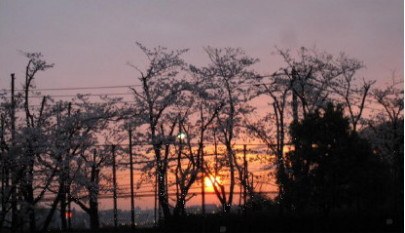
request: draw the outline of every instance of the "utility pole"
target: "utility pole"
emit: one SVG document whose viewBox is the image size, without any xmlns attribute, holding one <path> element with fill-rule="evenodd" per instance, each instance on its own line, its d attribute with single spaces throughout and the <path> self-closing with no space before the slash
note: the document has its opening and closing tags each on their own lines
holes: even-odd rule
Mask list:
<svg viewBox="0 0 405 233">
<path fill-rule="evenodd" d="M 244 173 L 243 171 L 244 176 L 243 178 L 245 183 L 243 193 L 243 202 L 246 208 L 247 197 L 247 193 L 248 177 L 248 171 L 247 154 L 247 144 L 243 145 L 243 151 L 244 169 Z"/>
<path fill-rule="evenodd" d="M 1 167 L 1 171 L 2 175 L 1 180 L 2 181 L 1 188 L 1 196 L 2 194 L 1 201 L 1 212 L 5 214 L 6 206 L 5 193 L 8 188 L 7 186 L 8 180 L 7 170 L 8 166 L 4 164 L 7 161 L 6 156 L 4 153 L 1 157 L 2 162 Z M 2 131 L 1 136 L 2 137 L 4 137 L 5 123 L 5 121 L 6 117 L 2 114 L 1 113 L 0 119 L 0 123 Z"/>
<path fill-rule="evenodd" d="M 16 161 L 15 154 L 14 155 L 15 149 L 15 75 L 13 72 L 11 75 L 11 133 L 12 151 L 11 156 L 13 156 L 13 158 L 10 158 L 11 164 L 12 162 L 11 167 L 14 167 L 14 161 Z M 13 173 L 11 177 L 11 183 L 12 201 L 11 206 L 12 204 L 12 232 L 15 232 L 18 226 L 17 203 L 17 185 L 15 181 L 15 168 L 10 171 Z M 9 182 L 8 180 L 7 183 Z"/>
<path fill-rule="evenodd" d="M 254 175 L 255 174 L 251 173 L 251 179 L 252 189 L 254 185 Z"/>
<path fill-rule="evenodd" d="M 114 227 L 116 230 L 118 226 L 117 209 L 117 188 L 116 173 L 116 169 L 115 152 L 115 145 L 112 145 L 112 157 L 113 175 L 113 201 L 114 207 L 113 211 L 114 217 Z"/>
<path fill-rule="evenodd" d="M 216 131 L 214 129 L 214 146 L 215 162 L 215 177 L 217 177 L 219 168 L 218 167 L 218 155 L 216 135 Z"/>
<path fill-rule="evenodd" d="M 11 75 L 11 136 L 12 144 L 14 147 L 15 141 L 15 105 L 15 75 L 13 72 Z"/>
<path fill-rule="evenodd" d="M 205 232 L 206 213 L 205 206 L 205 178 L 204 159 L 204 147 L 202 144 L 201 149 L 201 156 L 200 160 L 201 160 L 200 164 L 201 178 L 201 191 L 202 199 L 201 197 L 202 205 L 202 232 Z"/>
<path fill-rule="evenodd" d="M 66 201 L 67 199 L 68 216 L 67 214 L 68 226 L 68 230 L 71 230 L 72 219 L 71 204 L 71 197 L 70 199 L 71 193 L 70 166 L 70 162 L 71 156 L 68 152 L 67 155 L 68 160 L 66 165 L 67 165 L 66 173 L 67 177 L 66 187 L 67 193 L 66 191 L 67 196 Z M 68 107 L 68 115 L 69 119 L 71 116 L 72 104 L 73 103 L 69 102 Z"/>
<path fill-rule="evenodd" d="M 134 191 L 134 187 L 133 168 L 133 163 L 132 144 L 132 132 L 131 127 L 128 131 L 129 135 L 129 148 L 130 166 L 130 179 L 131 197 L 131 229 L 134 229 L 135 227 L 135 208 Z"/>
<path fill-rule="evenodd" d="M 69 195 L 68 200 L 68 217 L 67 215 L 68 219 L 68 230 L 71 230 L 72 221 L 73 213 L 72 215 L 71 203 L 71 199 Z"/>
<path fill-rule="evenodd" d="M 204 161 L 204 146 L 202 146 L 201 161 L 200 170 L 201 168 L 201 186 L 202 204 L 202 212 L 203 218 L 205 215 L 205 178 Z"/>
<path fill-rule="evenodd" d="M 155 190 L 154 196 L 155 200 L 154 201 L 154 222 L 156 226 L 157 223 L 157 216 L 158 200 L 158 196 L 157 198 L 158 192 L 157 193 L 158 185 L 158 168 L 156 165 L 155 178 L 155 188 L 154 192 Z"/>
<path fill-rule="evenodd" d="M 296 87 L 297 77 L 298 74 L 294 67 L 292 69 L 292 75 L 291 73 L 292 79 L 291 83 L 292 93 L 292 102 L 293 116 L 293 120 L 294 122 L 298 122 L 298 100 Z"/>
</svg>

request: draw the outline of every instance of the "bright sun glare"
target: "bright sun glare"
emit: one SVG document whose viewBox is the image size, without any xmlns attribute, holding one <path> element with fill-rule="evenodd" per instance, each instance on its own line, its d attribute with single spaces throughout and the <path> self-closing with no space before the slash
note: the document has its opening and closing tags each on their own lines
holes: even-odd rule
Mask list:
<svg viewBox="0 0 405 233">
<path fill-rule="evenodd" d="M 205 179 L 204 179 L 206 191 L 214 191 L 214 186 L 215 180 L 217 183 L 221 183 L 221 180 L 219 176 L 216 176 L 214 181 L 214 177 L 210 176 L 211 177 L 205 177 Z"/>
</svg>

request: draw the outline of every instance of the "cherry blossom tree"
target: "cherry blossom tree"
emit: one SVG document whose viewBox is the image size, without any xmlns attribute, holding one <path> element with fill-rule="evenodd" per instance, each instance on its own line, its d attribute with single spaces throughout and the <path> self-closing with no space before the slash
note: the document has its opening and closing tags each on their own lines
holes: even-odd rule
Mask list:
<svg viewBox="0 0 405 233">
<path fill-rule="evenodd" d="M 133 66 L 139 73 L 138 80 L 141 86 L 140 90 L 136 88 L 132 88 L 135 101 L 135 106 L 136 111 L 142 114 L 141 120 L 148 126 L 143 138 L 146 138 L 152 147 L 156 164 L 156 170 L 158 191 L 159 203 L 167 220 L 171 215 L 169 205 L 167 188 L 166 184 L 170 146 L 174 139 L 173 134 L 178 121 L 171 121 L 172 111 L 172 106 L 179 101 L 180 93 L 184 91 L 187 86 L 187 82 L 178 78 L 178 74 L 183 68 L 185 64 L 181 57 L 187 50 L 168 51 L 165 47 L 158 47 L 150 50 L 138 42 L 139 47 L 148 60 L 147 68 L 144 71 L 137 67 Z"/>
<path fill-rule="evenodd" d="M 220 112 L 216 116 L 215 123 L 220 134 L 219 138 L 226 148 L 226 163 L 229 170 L 229 189 L 227 194 L 224 184 L 219 183 L 214 178 L 213 186 L 216 194 L 222 205 L 222 209 L 224 213 L 229 213 L 233 200 L 234 192 L 234 188 L 236 180 L 237 171 L 239 175 L 239 181 L 246 186 L 245 179 L 243 179 L 243 171 L 242 166 L 238 163 L 233 146 L 234 140 L 237 136 L 242 126 L 243 115 L 253 109 L 248 105 L 248 101 L 255 97 L 256 93 L 251 86 L 256 76 L 251 67 L 253 65 L 258 62 L 258 59 L 252 58 L 246 55 L 242 49 L 228 48 L 222 49 L 207 47 L 205 50 L 210 60 L 210 64 L 202 68 L 194 68 L 194 71 L 208 80 L 215 89 L 216 97 L 223 101 L 223 106 Z M 205 166 L 205 172 L 211 173 L 209 167 Z"/>
</svg>

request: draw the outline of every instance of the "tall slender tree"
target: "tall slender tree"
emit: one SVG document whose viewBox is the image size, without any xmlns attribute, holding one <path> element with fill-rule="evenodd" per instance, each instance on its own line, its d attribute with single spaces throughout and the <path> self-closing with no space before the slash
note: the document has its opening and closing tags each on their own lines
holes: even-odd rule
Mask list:
<svg viewBox="0 0 405 233">
<path fill-rule="evenodd" d="M 218 98 L 224 100 L 224 105 L 220 113 L 216 117 L 216 123 L 220 136 L 219 138 L 226 148 L 226 163 L 229 168 L 229 190 L 225 191 L 225 187 L 214 179 L 213 183 L 215 192 L 222 205 L 222 209 L 224 213 L 229 213 L 233 202 L 235 182 L 239 173 L 239 182 L 244 182 L 242 165 L 238 164 L 235 152 L 233 148 L 234 139 L 238 136 L 238 130 L 242 126 L 241 122 L 244 113 L 248 112 L 253 109 L 248 105 L 248 101 L 255 97 L 256 93 L 251 86 L 256 76 L 251 67 L 253 65 L 258 62 L 258 59 L 252 58 L 246 55 L 242 49 L 228 48 L 222 49 L 207 47 L 205 50 L 210 60 L 210 64 L 206 67 L 193 69 L 210 81 L 215 88 Z"/>
<path fill-rule="evenodd" d="M 178 78 L 178 74 L 183 68 L 185 64 L 181 57 L 187 50 L 168 51 L 165 47 L 158 47 L 150 50 L 138 42 L 138 46 L 146 57 L 148 61 L 147 68 L 143 71 L 137 67 L 133 66 L 139 73 L 138 81 L 141 86 L 140 90 L 136 88 L 131 88 L 134 94 L 135 104 L 135 108 L 139 108 L 136 112 L 141 112 L 144 123 L 148 127 L 144 136 L 148 141 L 151 144 L 155 159 L 159 202 L 161 208 L 166 219 L 171 217 L 166 183 L 168 164 L 169 149 L 173 141 L 172 135 L 176 121 L 172 124 L 168 124 L 171 107 L 177 102 L 181 92 L 185 90 L 187 82 L 183 81 Z"/>
</svg>

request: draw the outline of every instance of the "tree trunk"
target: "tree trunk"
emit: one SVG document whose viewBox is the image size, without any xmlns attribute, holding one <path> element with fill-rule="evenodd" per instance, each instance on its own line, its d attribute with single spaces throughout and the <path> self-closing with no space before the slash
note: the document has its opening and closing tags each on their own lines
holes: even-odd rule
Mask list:
<svg viewBox="0 0 405 233">
<path fill-rule="evenodd" d="M 50 223 L 51 222 L 56 209 L 59 202 L 60 201 L 61 193 L 62 189 L 61 191 L 62 186 L 61 188 L 60 186 L 59 191 L 56 197 L 46 218 L 42 228 L 41 232 L 43 232 L 47 231 L 48 228 Z"/>
<path fill-rule="evenodd" d="M 29 157 L 27 158 L 29 162 L 26 168 L 24 191 L 23 195 L 25 199 L 27 206 L 27 212 L 29 219 L 29 226 L 30 232 L 36 232 L 36 226 L 35 209 L 33 183 L 33 179 L 34 159 L 34 155 L 31 148 L 29 150 L 27 156 Z"/>
<path fill-rule="evenodd" d="M 90 225 L 92 230 L 95 230 L 99 229 L 99 223 L 98 206 L 98 202 L 97 197 L 91 197 L 90 200 L 89 204 L 90 206 L 89 217 L 90 215 Z"/>
<path fill-rule="evenodd" d="M 159 201 L 161 208 L 162 208 L 165 220 L 166 220 L 170 219 L 171 215 L 169 207 L 168 196 L 166 187 L 166 183 L 165 181 L 166 177 L 165 171 L 160 167 L 162 166 L 158 166 L 158 191 Z"/>
<path fill-rule="evenodd" d="M 179 197 L 176 203 L 176 207 L 174 209 L 173 214 L 175 217 L 184 216 L 185 214 L 185 196 L 182 192 L 180 198 Z"/>
<path fill-rule="evenodd" d="M 98 205 L 99 185 L 99 170 L 94 166 L 92 167 L 91 178 L 91 182 L 95 184 L 94 188 L 93 186 L 88 189 L 89 191 L 90 198 L 89 199 L 89 210 L 88 215 L 89 213 L 91 229 L 95 230 L 99 229 L 99 224 Z M 94 152 L 94 158 L 95 156 L 95 152 Z M 94 160 L 95 162 L 95 157 Z"/>
<path fill-rule="evenodd" d="M 398 121 L 400 120 L 395 119 L 392 124 L 393 134 L 393 139 L 394 145 L 393 145 L 394 167 L 394 188 L 395 186 L 394 195 L 394 211 L 395 215 L 401 219 L 403 218 L 403 208 L 400 206 L 403 206 L 404 184 L 403 176 L 404 172 L 403 167 L 404 162 L 403 159 L 403 151 L 401 154 L 401 141 L 403 141 L 398 134 L 399 127 L 398 126 Z"/>
<path fill-rule="evenodd" d="M 66 211 L 67 206 L 66 203 L 66 191 L 65 187 L 64 182 L 61 182 L 60 184 L 62 187 L 61 195 L 60 200 L 60 218 L 61 222 L 62 230 L 66 230 L 67 228 Z"/>
</svg>

